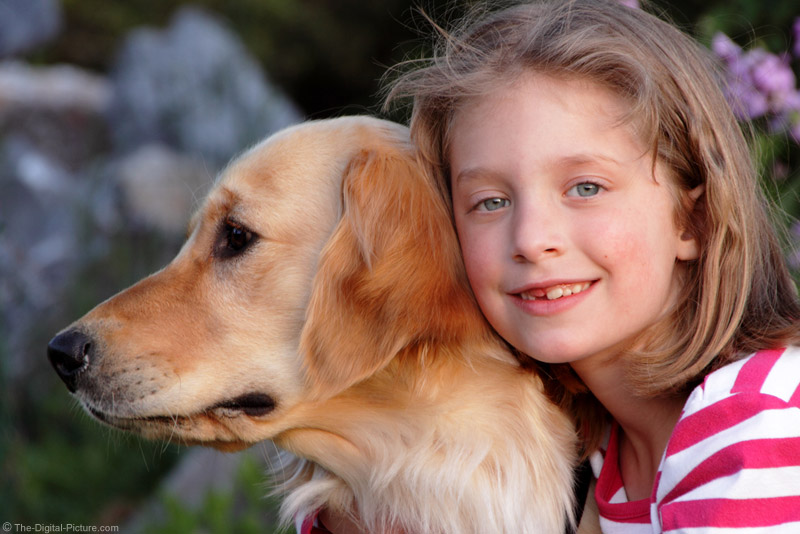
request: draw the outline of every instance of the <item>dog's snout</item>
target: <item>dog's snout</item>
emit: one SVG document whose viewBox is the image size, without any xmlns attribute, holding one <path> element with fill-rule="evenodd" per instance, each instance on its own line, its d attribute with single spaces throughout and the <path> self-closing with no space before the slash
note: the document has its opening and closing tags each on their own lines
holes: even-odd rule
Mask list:
<svg viewBox="0 0 800 534">
<path fill-rule="evenodd" d="M 78 330 L 70 329 L 57 335 L 49 342 L 47 350 L 48 358 L 59 376 L 71 392 L 75 392 L 77 379 L 80 373 L 89 366 L 93 344 L 91 338 Z"/>
</svg>

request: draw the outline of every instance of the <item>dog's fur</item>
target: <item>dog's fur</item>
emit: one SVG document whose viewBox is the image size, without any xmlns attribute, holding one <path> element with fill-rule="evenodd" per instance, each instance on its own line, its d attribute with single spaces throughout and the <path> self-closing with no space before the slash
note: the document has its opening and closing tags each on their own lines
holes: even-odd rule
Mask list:
<svg viewBox="0 0 800 534">
<path fill-rule="evenodd" d="M 176 258 L 165 268 L 97 307 L 68 330 L 88 336 L 85 368 L 79 370 L 71 389 L 89 412 L 107 424 L 149 437 L 235 450 L 269 439 L 294 457 L 275 470 L 285 496 L 282 515 L 287 522 L 325 507 L 341 514 L 355 513 L 372 533 L 399 527 L 410 533 L 561 533 L 571 517 L 576 444 L 571 422 L 545 397 L 539 376 L 523 368 L 482 318 L 469 289 L 445 200 L 410 143 L 406 128 L 376 119 L 357 117 L 307 123 L 282 131 L 242 155 L 226 169 L 190 225 L 188 239 Z M 251 232 L 252 241 L 240 240 L 239 232 Z"/>
</svg>

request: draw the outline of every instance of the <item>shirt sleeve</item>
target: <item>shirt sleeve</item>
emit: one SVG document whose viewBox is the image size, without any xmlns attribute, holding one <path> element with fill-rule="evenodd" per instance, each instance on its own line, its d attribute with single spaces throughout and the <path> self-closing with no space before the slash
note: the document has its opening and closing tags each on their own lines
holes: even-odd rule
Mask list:
<svg viewBox="0 0 800 534">
<path fill-rule="evenodd" d="M 718 376 L 693 393 L 673 433 L 658 476 L 654 513 L 663 533 L 699 534 L 748 533 L 800 533 L 800 409 L 797 383 L 800 379 L 800 357 L 782 358 L 779 352 L 766 357 L 751 358 L 731 370 L 728 378 L 731 385 L 720 392 Z M 783 376 L 790 370 L 797 370 L 794 376 Z"/>
</svg>

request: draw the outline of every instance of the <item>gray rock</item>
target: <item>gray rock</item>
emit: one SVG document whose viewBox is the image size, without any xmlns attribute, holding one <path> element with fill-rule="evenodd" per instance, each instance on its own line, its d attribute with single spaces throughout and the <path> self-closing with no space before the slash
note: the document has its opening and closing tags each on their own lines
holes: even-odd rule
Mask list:
<svg viewBox="0 0 800 534">
<path fill-rule="evenodd" d="M 91 244 L 82 239 L 82 223 L 93 200 L 91 184 L 92 166 L 109 149 L 106 116 L 111 94 L 109 83 L 103 78 L 71 66 L 33 67 L 17 61 L 0 62 L 0 328 L 5 336 L 2 342 L 10 356 L 4 363 L 8 376 L 16 376 L 27 371 L 32 362 L 25 354 L 24 343 L 29 331 L 59 299 L 91 252 Z"/>
<path fill-rule="evenodd" d="M 200 156 L 210 165 L 218 168 L 238 152 L 267 134 L 299 121 L 302 115 L 287 97 L 269 83 L 259 66 L 247 52 L 238 38 L 216 18 L 195 8 L 183 8 L 177 12 L 168 28 L 161 31 L 149 28 L 136 30 L 129 35 L 122 47 L 112 74 L 115 96 L 113 105 L 114 139 L 124 152 L 143 144 L 162 143 L 181 151 Z"/>
<path fill-rule="evenodd" d="M 75 230 L 74 218 L 75 178 L 55 161 L 23 140 L 11 137 L 0 148 L 0 226 L 0 247 L 13 257 L 20 268 L 14 269 L 23 282 L 30 278 L 29 291 L 29 298 L 36 306 L 49 302 L 48 296 L 59 282 L 63 281 L 58 269 L 73 257 Z M 12 277 L 15 273 L 5 273 Z"/>
<path fill-rule="evenodd" d="M 109 147 L 106 117 L 111 98 L 111 85 L 106 79 L 73 66 L 33 67 L 17 61 L 0 62 L 0 136 L 11 133 L 25 139 L 51 159 L 75 171 Z"/>
<path fill-rule="evenodd" d="M 74 177 L 56 162 L 23 139 L 11 136 L 0 147 L 0 323 L 5 329 L 3 342 L 8 349 L 9 357 L 5 362 L 5 371 L 12 377 L 25 371 L 30 362 L 21 349 L 29 328 L 54 301 L 71 278 L 77 266 L 78 253 L 76 230 Z"/>
<path fill-rule="evenodd" d="M 36 46 L 46 42 L 58 34 L 62 25 L 61 4 L 56 0 L 0 0 L 0 58 L 22 53 L 31 49 Z"/>
<path fill-rule="evenodd" d="M 127 217 L 134 222 L 159 231 L 170 236 L 182 235 L 185 231 L 189 218 L 211 186 L 213 177 L 199 161 L 178 153 L 162 145 L 145 145 L 118 162 L 117 178 Z"/>
</svg>

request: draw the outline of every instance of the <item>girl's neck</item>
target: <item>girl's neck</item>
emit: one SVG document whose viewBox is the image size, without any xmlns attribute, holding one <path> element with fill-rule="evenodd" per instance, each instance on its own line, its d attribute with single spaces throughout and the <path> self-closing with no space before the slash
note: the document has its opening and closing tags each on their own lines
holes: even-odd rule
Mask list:
<svg viewBox="0 0 800 534">
<path fill-rule="evenodd" d="M 595 365 L 585 361 L 573 363 L 573 368 L 587 386 L 620 426 L 619 443 L 619 464 L 624 486 L 629 500 L 648 498 L 651 494 L 655 477 L 666 446 L 686 400 L 684 396 L 647 398 L 634 394 L 624 383 L 624 358 L 617 358 Z"/>
</svg>

